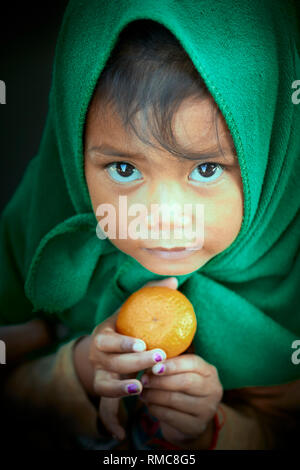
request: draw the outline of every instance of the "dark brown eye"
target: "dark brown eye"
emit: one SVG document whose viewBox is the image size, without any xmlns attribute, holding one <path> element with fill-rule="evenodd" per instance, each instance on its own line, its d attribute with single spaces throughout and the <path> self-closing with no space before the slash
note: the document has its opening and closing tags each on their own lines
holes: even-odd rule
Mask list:
<svg viewBox="0 0 300 470">
<path fill-rule="evenodd" d="M 199 165 L 192 171 L 191 176 L 192 174 L 191 179 L 192 179 L 199 182 L 211 182 L 217 179 L 222 174 L 224 170 L 224 166 L 223 165 L 211 162 L 206 162 L 204 163 Z"/>
<path fill-rule="evenodd" d="M 206 177 L 210 177 L 214 175 L 216 171 L 217 167 L 217 165 L 213 163 L 205 163 L 198 166 L 198 170 L 201 176 Z"/>
<path fill-rule="evenodd" d="M 128 177 L 132 175 L 134 168 L 131 164 L 123 162 L 120 162 L 116 163 L 116 169 L 119 175 L 124 177 Z"/>
<path fill-rule="evenodd" d="M 142 178 L 142 174 L 134 166 L 129 163 L 125 162 L 114 162 L 109 164 L 105 167 L 108 173 L 113 180 L 119 183 L 126 183 L 137 180 Z"/>
</svg>

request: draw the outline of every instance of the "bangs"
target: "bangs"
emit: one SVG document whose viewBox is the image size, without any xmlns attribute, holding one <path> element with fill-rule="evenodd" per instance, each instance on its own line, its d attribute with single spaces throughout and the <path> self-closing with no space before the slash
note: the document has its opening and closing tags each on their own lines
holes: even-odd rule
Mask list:
<svg viewBox="0 0 300 470">
<path fill-rule="evenodd" d="M 92 100 L 93 104 L 102 110 L 109 105 L 117 112 L 126 131 L 132 132 L 145 144 L 156 147 L 153 143 L 153 139 L 164 149 L 175 156 L 188 159 L 193 159 L 192 154 L 186 155 L 185 151 L 179 146 L 173 133 L 172 126 L 173 119 L 182 102 L 188 98 L 207 99 L 211 96 L 204 82 L 189 57 L 176 38 L 170 31 L 160 24 L 151 20 L 137 20 L 126 26 L 119 35 L 118 40 L 97 82 Z M 220 109 L 215 105 L 214 118 L 217 140 L 220 151 L 224 155 L 219 142 L 217 119 Z M 137 123 L 137 113 L 139 113 L 139 123 Z"/>
</svg>

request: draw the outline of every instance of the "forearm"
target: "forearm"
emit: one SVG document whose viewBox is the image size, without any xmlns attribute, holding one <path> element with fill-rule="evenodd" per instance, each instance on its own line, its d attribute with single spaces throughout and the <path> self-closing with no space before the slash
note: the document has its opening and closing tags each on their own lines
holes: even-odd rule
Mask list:
<svg viewBox="0 0 300 470">
<path fill-rule="evenodd" d="M 300 422 L 300 381 L 277 386 L 265 387 L 253 387 L 225 392 L 223 399 L 218 408 L 217 414 L 220 427 L 219 433 L 214 428 L 216 440 L 214 449 L 219 450 L 266 450 L 291 449 L 295 447 L 297 434 Z M 209 434 L 205 433 L 199 443 L 198 449 L 208 449 L 212 446 L 206 447 L 209 440 Z"/>
<path fill-rule="evenodd" d="M 300 404 L 297 403 L 295 398 L 295 405 L 291 411 L 288 406 L 283 403 L 283 409 L 274 411 L 272 401 L 267 409 L 264 403 L 264 408 L 261 407 L 260 400 L 249 400 L 249 403 L 235 400 L 220 403 L 217 410 L 217 419 L 212 420 L 199 438 L 194 441 L 180 445 L 181 449 L 202 450 L 266 450 L 289 449 L 295 447 L 297 432 L 300 422 Z M 300 401 L 300 395 L 298 399 Z"/>
<path fill-rule="evenodd" d="M 28 322 L 21 324 L 5 326 L 0 327 L 0 339 L 6 344 L 6 362 L 8 366 L 12 363 L 20 360 L 28 353 L 48 345 L 52 340 L 46 325 L 44 321 L 40 319 L 35 319 Z"/>
<path fill-rule="evenodd" d="M 90 397 L 96 397 L 93 384 L 94 373 L 94 369 L 91 363 L 87 360 L 89 352 L 91 338 L 92 337 L 88 335 L 83 337 L 78 340 L 74 347 L 73 351 L 74 365 L 76 372 L 78 378 L 82 386 Z"/>
<path fill-rule="evenodd" d="M 238 409 L 221 402 L 218 411 L 218 417 L 221 424 L 221 428 L 218 433 L 214 448 L 214 450 L 268 450 L 272 449 L 273 444 L 257 414 L 253 409 L 249 408 L 245 410 Z"/>
<path fill-rule="evenodd" d="M 260 424 L 256 417 L 241 412 L 221 402 L 217 410 L 217 417 L 211 420 L 208 424 L 206 429 L 197 439 L 180 444 L 179 447 L 186 450 L 256 450 L 266 449 L 268 445 L 266 437 Z"/>
<path fill-rule="evenodd" d="M 99 437 L 96 426 L 97 410 L 89 399 L 78 378 L 74 366 L 74 361 L 73 357 L 74 349 L 77 340 L 73 340 L 60 348 L 56 353 L 31 361 L 22 364 L 13 369 L 3 384 L 3 395 L 11 402 L 37 410 L 45 411 L 49 414 L 52 413 L 58 417 L 58 421 L 62 421 L 66 422 L 68 427 L 74 433 L 86 435 L 94 438 Z"/>
</svg>

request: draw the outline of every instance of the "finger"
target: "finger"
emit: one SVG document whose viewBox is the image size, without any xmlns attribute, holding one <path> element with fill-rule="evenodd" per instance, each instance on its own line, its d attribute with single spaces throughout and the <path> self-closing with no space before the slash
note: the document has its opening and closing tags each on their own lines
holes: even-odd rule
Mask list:
<svg viewBox="0 0 300 470">
<path fill-rule="evenodd" d="M 160 286 L 165 286 L 176 290 L 178 287 L 178 281 L 176 277 L 171 277 L 158 281 L 151 281 L 145 284 L 143 287 Z"/>
<path fill-rule="evenodd" d="M 96 368 L 95 370 L 94 377 L 94 385 L 96 382 L 99 383 L 102 381 L 111 380 L 117 380 L 121 377 L 120 376 L 118 373 L 110 371 L 106 371 L 106 370 L 100 368 Z"/>
<path fill-rule="evenodd" d="M 140 381 L 132 379 L 130 380 L 120 380 L 119 375 L 102 369 L 95 370 L 94 383 L 94 389 L 95 393 L 103 397 L 119 398 L 127 396 L 135 395 L 139 394 L 142 390 L 142 386 Z"/>
<path fill-rule="evenodd" d="M 205 420 L 210 419 L 216 412 L 217 404 L 212 398 L 209 402 L 206 397 L 198 397 L 179 392 L 169 391 L 170 390 L 149 389 L 151 390 L 144 389 L 139 398 L 147 404 L 147 405 L 152 404 L 168 407 L 196 417 L 201 417 Z"/>
<path fill-rule="evenodd" d="M 96 351 L 117 353 L 132 352 L 141 352 L 146 350 L 146 345 L 144 341 L 140 339 L 128 336 L 122 335 L 116 332 L 109 330 L 105 329 L 103 330 L 93 338 L 94 343 Z"/>
<path fill-rule="evenodd" d="M 108 332 L 115 332 L 115 328 L 119 312 L 121 308 L 121 305 L 114 313 L 114 314 L 109 317 L 103 322 L 95 326 L 92 332 L 92 335 L 95 336 L 99 333 L 104 329 Z"/>
<path fill-rule="evenodd" d="M 160 424 L 161 430 L 165 439 L 171 443 L 175 445 L 181 445 L 187 441 L 189 441 L 191 438 L 177 429 L 164 422 L 160 422 Z"/>
<path fill-rule="evenodd" d="M 184 372 L 192 372 L 197 373 L 207 378 L 211 376 L 217 372 L 216 368 L 207 362 L 203 360 L 200 356 L 193 354 L 185 354 L 166 360 L 163 364 L 153 365 L 151 372 L 156 375 L 172 375 Z"/>
<path fill-rule="evenodd" d="M 163 350 L 159 349 L 152 349 L 154 350 L 144 352 L 134 353 L 132 352 L 128 354 L 117 354 L 111 353 L 109 354 L 98 351 L 95 355 L 93 360 L 96 364 L 100 364 L 103 369 L 110 371 L 116 372 L 122 374 L 130 374 L 134 372 L 139 372 L 152 366 L 157 363 L 166 360 L 166 354 Z"/>
<path fill-rule="evenodd" d="M 212 387 L 210 382 L 200 375 L 192 372 L 184 373 L 166 376 L 162 376 L 158 377 L 153 375 L 152 376 L 146 375 L 141 376 L 141 382 L 144 390 L 153 389 L 158 389 L 179 392 L 185 393 L 191 395 L 198 397 L 207 397 L 211 392 Z"/>
<path fill-rule="evenodd" d="M 120 440 L 125 439 L 125 432 L 119 422 L 118 415 L 120 403 L 120 399 L 116 398 L 109 398 L 101 397 L 99 408 L 99 414 L 101 421 L 107 430 L 112 433 L 112 435 Z"/>
<path fill-rule="evenodd" d="M 158 405 L 154 405 L 150 404 L 148 407 L 149 413 L 158 419 L 158 420 L 171 426 L 183 433 L 189 436 L 196 436 L 201 434 L 206 428 L 206 422 L 200 418 L 187 414 L 181 412 L 170 408 Z"/>
</svg>

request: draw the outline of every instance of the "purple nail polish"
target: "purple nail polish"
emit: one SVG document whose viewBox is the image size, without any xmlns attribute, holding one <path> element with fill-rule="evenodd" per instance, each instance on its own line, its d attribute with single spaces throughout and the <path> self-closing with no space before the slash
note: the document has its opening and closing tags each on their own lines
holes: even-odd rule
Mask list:
<svg viewBox="0 0 300 470">
<path fill-rule="evenodd" d="M 165 365 L 161 363 L 157 364 L 155 364 L 152 368 L 152 372 L 155 374 L 161 374 L 165 372 Z"/>
<path fill-rule="evenodd" d="M 161 354 L 159 353 L 154 353 L 153 358 L 155 362 L 159 362 L 163 360 L 163 358 Z"/>
<path fill-rule="evenodd" d="M 146 377 L 148 376 L 144 376 L 141 378 L 141 382 L 143 386 L 146 386 L 149 382 L 148 378 Z"/>
<path fill-rule="evenodd" d="M 127 388 L 127 393 L 131 394 L 139 392 L 139 387 L 135 384 L 129 384 L 128 386 L 127 384 L 126 390 Z"/>
</svg>

